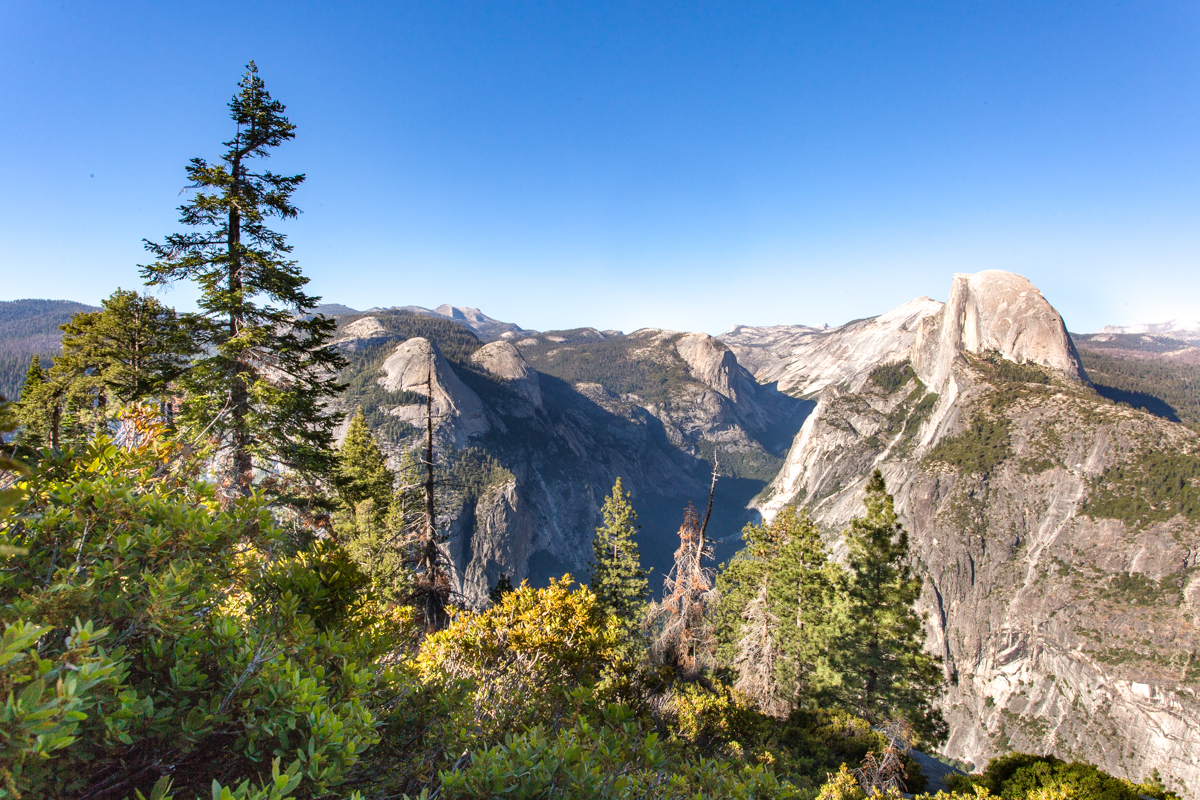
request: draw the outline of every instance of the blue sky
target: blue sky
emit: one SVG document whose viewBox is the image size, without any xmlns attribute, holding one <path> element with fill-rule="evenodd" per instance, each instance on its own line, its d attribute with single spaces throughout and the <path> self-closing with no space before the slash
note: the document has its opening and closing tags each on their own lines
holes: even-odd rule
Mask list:
<svg viewBox="0 0 1200 800">
<path fill-rule="evenodd" d="M 309 175 L 296 197 L 303 216 L 283 225 L 316 294 L 353 306 L 454 303 L 532 328 L 660 326 L 717 333 L 735 324 L 835 323 L 879 313 L 921 294 L 945 300 L 952 273 L 1006 268 L 1029 276 L 1078 332 L 1110 324 L 1200 317 L 1200 5 L 1193 3 L 576 3 L 0 2 L 0 299 L 47 297 L 96 302 L 117 286 L 135 287 L 143 240 L 176 231 L 184 164 L 193 156 L 215 157 L 231 131 L 225 104 L 250 58 L 298 127 L 297 139 L 279 149 L 271 168 Z M 182 285 L 166 298 L 185 307 L 193 295 Z"/>
</svg>

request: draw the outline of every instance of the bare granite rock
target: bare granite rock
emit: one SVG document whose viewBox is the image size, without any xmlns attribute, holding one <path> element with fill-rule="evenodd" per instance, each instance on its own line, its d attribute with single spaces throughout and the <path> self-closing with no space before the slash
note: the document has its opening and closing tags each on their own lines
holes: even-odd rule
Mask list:
<svg viewBox="0 0 1200 800">
<path fill-rule="evenodd" d="M 1200 798 L 1200 672 L 1197 668 L 1200 524 L 1181 515 L 1153 524 L 1098 516 L 1087 505 L 1117 465 L 1131 464 L 1151 452 L 1200 452 L 1200 436 L 1183 426 L 1102 399 L 1089 386 L 1060 316 L 1028 281 L 1009 272 L 956 275 L 946 307 L 922 318 L 906 354 L 916 373 L 905 385 L 890 391 L 870 381 L 826 386 L 760 507 L 766 517 L 793 503 L 806 507 L 833 537 L 861 510 L 862 492 L 873 469 L 880 468 L 909 532 L 915 565 L 925 580 L 928 648 L 943 658 L 948 687 L 942 704 L 953 733 L 943 753 L 982 766 L 989 757 L 1015 750 L 1083 759 L 1121 776 L 1142 780 L 1154 769 L 1186 797 Z M 862 374 L 894 359 L 894 350 L 876 344 L 856 369 Z M 1030 373 L 1004 369 L 1004 361 L 1037 366 Z"/>
<path fill-rule="evenodd" d="M 441 354 L 427 339 L 417 337 L 400 343 L 382 365 L 383 376 L 377 382 L 389 392 L 405 391 L 428 397 L 429 378 L 432 370 L 433 416 L 440 420 L 445 420 L 456 444 L 461 446 L 471 437 L 485 433 L 489 428 L 482 403 L 477 395 L 461 381 Z M 391 414 L 415 426 L 423 425 L 427 415 L 426 404 L 419 403 L 397 406 L 390 410 Z"/>
</svg>

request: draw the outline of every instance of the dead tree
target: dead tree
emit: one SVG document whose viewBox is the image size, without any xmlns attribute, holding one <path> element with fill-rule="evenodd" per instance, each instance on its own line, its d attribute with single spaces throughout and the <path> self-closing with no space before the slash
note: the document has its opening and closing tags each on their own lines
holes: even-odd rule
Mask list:
<svg viewBox="0 0 1200 800">
<path fill-rule="evenodd" d="M 713 586 L 713 570 L 704 566 L 704 558 L 712 558 L 712 547 L 705 537 L 707 524 L 711 515 L 717 473 L 714 465 L 707 510 L 702 524 L 693 505 L 689 504 L 685 510 L 683 523 L 679 531 L 680 545 L 675 553 L 674 566 L 664 581 L 664 596 L 661 602 L 652 605 L 645 623 L 653 635 L 649 654 L 652 661 L 673 666 L 688 678 L 698 676 L 703 668 L 712 667 L 716 633 L 706 619 L 707 600 Z"/>
<path fill-rule="evenodd" d="M 734 666 L 738 673 L 734 688 L 750 697 L 763 713 L 778 717 L 785 716 L 789 705 L 778 698 L 774 673 L 777 656 L 774 637 L 778 624 L 778 618 L 770 612 L 767 599 L 768 580 L 764 578 L 756 597 L 747 606 L 742 616 L 747 621 L 742 627 L 738 653 L 734 660 Z"/>
<path fill-rule="evenodd" d="M 436 486 L 434 453 L 433 394 L 432 380 L 435 363 L 431 356 L 427 381 L 427 406 L 426 435 L 423 461 L 425 472 L 423 483 L 424 510 L 416 538 L 412 568 L 413 582 L 408 598 L 420 617 L 425 635 L 429 635 L 446 627 L 449 621 L 449 603 L 453 594 L 452 575 L 453 565 L 443 548 L 443 538 L 438 531 L 436 513 L 435 490 Z"/>
<path fill-rule="evenodd" d="M 906 775 L 905 768 L 905 760 L 911 755 L 912 749 L 910 742 L 912 735 L 911 726 L 903 722 L 892 722 L 878 730 L 888 739 L 888 744 L 880 754 L 869 751 L 859 767 L 853 773 L 864 793 L 870 796 L 891 796 L 907 791 L 903 779 Z"/>
</svg>

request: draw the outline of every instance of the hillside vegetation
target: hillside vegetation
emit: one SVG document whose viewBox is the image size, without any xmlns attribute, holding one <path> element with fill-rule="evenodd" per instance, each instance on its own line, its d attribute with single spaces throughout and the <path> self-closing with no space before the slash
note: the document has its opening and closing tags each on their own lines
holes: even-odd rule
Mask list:
<svg viewBox="0 0 1200 800">
<path fill-rule="evenodd" d="M 592 338 L 581 336 L 579 332 L 591 329 L 579 329 L 572 331 L 555 331 L 540 335 L 531 343 L 521 345 L 521 353 L 529 364 L 538 370 L 571 383 L 598 383 L 617 395 L 635 394 L 645 403 L 660 405 L 669 403 L 683 384 L 692 381 L 686 364 L 670 345 L 670 340 L 659 342 L 649 336 L 634 334 L 603 339 L 592 331 Z"/>
<path fill-rule="evenodd" d="M 12 301 L 0 301 L 0 395 L 13 399 L 18 398 L 32 355 L 38 355 L 46 364 L 59 352 L 62 333 L 58 327 L 69 321 L 74 314 L 95 311 L 95 307 L 69 301 L 28 299 Z"/>
<path fill-rule="evenodd" d="M 1185 423 L 1193 427 L 1200 426 L 1200 350 L 1167 336 L 1113 335 L 1074 336 L 1082 364 L 1099 393 L 1108 399 L 1142 409 L 1168 420 Z"/>
</svg>

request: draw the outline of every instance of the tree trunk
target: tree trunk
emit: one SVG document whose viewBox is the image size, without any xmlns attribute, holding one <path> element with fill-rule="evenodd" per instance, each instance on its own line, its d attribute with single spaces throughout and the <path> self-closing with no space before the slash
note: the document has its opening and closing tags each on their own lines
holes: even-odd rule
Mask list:
<svg viewBox="0 0 1200 800">
<path fill-rule="evenodd" d="M 240 495 L 248 496 L 252 476 L 253 464 L 249 448 L 251 443 L 247 420 L 249 409 L 249 392 L 242 375 L 246 363 L 240 347 L 230 366 L 230 410 L 232 425 L 232 460 L 233 486 Z M 234 159 L 232 170 L 233 181 L 231 191 L 234 201 L 229 212 L 228 243 L 228 277 L 231 302 L 229 313 L 229 335 L 231 340 L 239 336 L 243 326 L 242 303 L 241 294 L 243 287 L 240 258 L 240 212 L 236 204 L 240 196 L 241 158 L 239 153 Z"/>
</svg>

